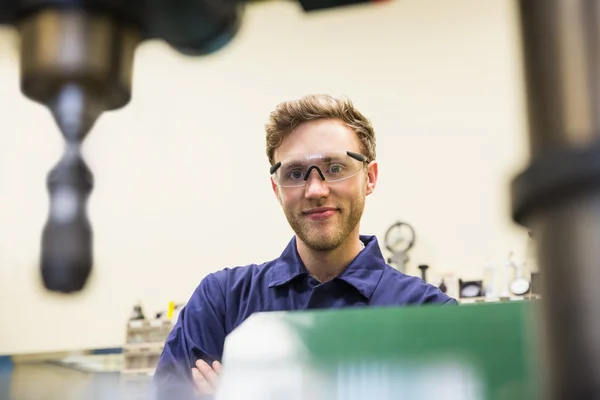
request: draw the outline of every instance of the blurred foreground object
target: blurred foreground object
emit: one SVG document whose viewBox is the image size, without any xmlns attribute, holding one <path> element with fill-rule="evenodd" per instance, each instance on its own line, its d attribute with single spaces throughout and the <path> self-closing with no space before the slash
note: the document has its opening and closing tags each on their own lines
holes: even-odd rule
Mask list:
<svg viewBox="0 0 600 400">
<path fill-rule="evenodd" d="M 15 26 L 19 36 L 20 88 L 25 97 L 48 108 L 52 114 L 64 138 L 66 146 L 64 156 L 48 175 L 47 184 L 50 197 L 50 212 L 42 234 L 41 267 L 43 282 L 46 288 L 52 291 L 68 293 L 82 290 L 91 272 L 93 263 L 93 231 L 87 216 L 87 201 L 93 187 L 93 176 L 81 155 L 82 143 L 100 116 L 105 112 L 124 108 L 133 96 L 131 92 L 134 57 L 137 46 L 143 41 L 157 39 L 167 43 L 178 52 L 192 56 L 202 56 L 216 51 L 227 45 L 237 33 L 241 23 L 245 0 L 0 0 L 0 24 Z M 298 0 L 305 11 L 369 2 L 352 0 L 320 1 Z"/>
<path fill-rule="evenodd" d="M 42 235 L 41 268 L 44 285 L 48 290 L 68 293 L 83 289 L 93 267 L 93 240 L 92 229 L 87 216 L 87 200 L 93 187 L 93 176 L 81 155 L 81 148 L 84 140 L 103 112 L 124 108 L 130 101 L 135 48 L 144 40 L 159 39 L 166 42 L 179 52 L 191 55 L 204 55 L 220 49 L 234 37 L 240 24 L 242 2 L 238 0 L 190 0 L 186 1 L 146 0 L 119 1 L 109 0 L 27 0 L 15 1 L 1 0 L 0 5 L 0 23 L 13 25 L 17 30 L 20 40 L 20 89 L 26 97 L 48 108 L 52 114 L 65 140 L 65 152 L 63 158 L 49 174 L 47 183 L 50 196 L 50 212 Z"/>
<path fill-rule="evenodd" d="M 542 281 L 542 306 L 539 313 L 542 350 L 539 362 L 542 381 L 541 399 L 600 399 L 600 310 L 596 287 L 600 279 L 600 2 L 596 0 L 520 0 L 518 4 L 524 61 L 529 122 L 530 166 L 513 181 L 513 219 L 535 233 L 536 257 Z"/>
<path fill-rule="evenodd" d="M 530 330 L 533 310 L 538 302 L 508 302 L 453 306 L 437 306 L 345 309 L 302 312 L 271 312 L 252 315 L 226 338 L 221 379 L 216 400 L 292 399 L 297 400 L 349 400 L 370 398 L 381 400 L 412 399 L 483 400 L 536 398 L 535 369 L 530 363 L 536 352 L 529 344 L 536 341 Z"/>
</svg>

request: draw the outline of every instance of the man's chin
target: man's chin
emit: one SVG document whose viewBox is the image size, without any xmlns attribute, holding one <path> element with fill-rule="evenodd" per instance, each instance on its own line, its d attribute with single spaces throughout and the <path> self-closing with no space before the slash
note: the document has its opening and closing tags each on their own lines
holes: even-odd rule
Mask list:
<svg viewBox="0 0 600 400">
<path fill-rule="evenodd" d="M 315 252 L 328 252 L 334 250 L 338 247 L 340 247 L 338 245 L 330 242 L 320 242 L 312 241 L 305 244 L 310 249 Z"/>
<path fill-rule="evenodd" d="M 330 251 L 336 248 L 341 244 L 341 240 L 335 235 L 327 235 L 322 233 L 316 233 L 306 232 L 303 236 L 303 240 L 307 246 L 313 250 L 318 251 Z"/>
</svg>

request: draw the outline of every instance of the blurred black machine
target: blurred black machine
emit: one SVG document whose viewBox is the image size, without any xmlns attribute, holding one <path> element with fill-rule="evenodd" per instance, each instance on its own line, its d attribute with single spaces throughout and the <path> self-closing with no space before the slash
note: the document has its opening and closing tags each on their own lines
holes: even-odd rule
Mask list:
<svg viewBox="0 0 600 400">
<path fill-rule="evenodd" d="M 596 0 L 519 0 L 516 4 L 520 21 L 520 33 L 522 42 L 525 90 L 528 108 L 530 164 L 512 183 L 513 219 L 534 233 L 537 264 L 542 279 L 540 311 L 542 354 L 544 360 L 540 360 L 543 399 L 600 399 L 600 313 L 595 286 L 600 280 L 600 133 L 600 2 Z"/>
</svg>

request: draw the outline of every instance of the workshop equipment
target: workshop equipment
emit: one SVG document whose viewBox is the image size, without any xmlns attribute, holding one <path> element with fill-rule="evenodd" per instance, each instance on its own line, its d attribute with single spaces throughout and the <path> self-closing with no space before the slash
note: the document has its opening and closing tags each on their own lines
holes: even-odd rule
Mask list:
<svg viewBox="0 0 600 400">
<path fill-rule="evenodd" d="M 427 282 L 427 277 L 426 272 L 429 267 L 428 265 L 422 264 L 417 267 L 421 270 L 421 279 L 426 282 Z"/>
<path fill-rule="evenodd" d="M 600 319 L 597 285 L 600 280 L 600 126 L 600 2 L 596 0 L 519 0 L 518 7 L 523 54 L 529 125 L 530 165 L 512 183 L 513 219 L 535 233 L 538 269 L 543 276 L 542 307 L 539 314 L 542 349 L 539 362 L 542 374 L 542 399 L 600 399 Z"/>
<path fill-rule="evenodd" d="M 134 57 L 137 46 L 145 40 L 160 39 L 182 54 L 200 56 L 215 52 L 230 42 L 240 27 L 245 0 L 0 0 L 0 24 L 14 26 L 18 31 L 20 42 L 20 89 L 26 97 L 48 108 L 52 114 L 66 142 L 65 153 L 56 167 L 48 174 L 47 183 L 50 199 L 50 212 L 42 234 L 41 257 L 41 270 L 44 285 L 48 290 L 68 293 L 82 290 L 91 272 L 93 263 L 93 231 L 87 216 L 87 200 L 93 188 L 93 176 L 80 153 L 82 143 L 101 115 L 105 112 L 126 107 L 132 96 L 131 90 Z M 305 12 L 350 4 L 364 3 L 369 0 L 298 0 Z"/>
<path fill-rule="evenodd" d="M 387 260 L 388 263 L 393 265 L 399 272 L 406 273 L 406 263 L 409 261 L 408 252 L 414 245 L 416 240 L 416 236 L 414 228 L 408 223 L 401 221 L 397 221 L 388 228 L 384 237 L 384 244 L 387 250 L 392 254 Z"/>
<path fill-rule="evenodd" d="M 530 281 L 524 277 L 523 268 L 524 267 L 523 262 L 517 261 L 513 261 L 511 266 L 515 269 L 515 274 L 514 278 L 510 284 L 510 290 L 512 294 L 518 296 L 522 296 L 530 292 Z"/>
<path fill-rule="evenodd" d="M 459 298 L 461 299 L 478 298 L 484 296 L 483 280 L 463 280 L 459 278 L 458 282 L 459 284 Z"/>
<path fill-rule="evenodd" d="M 162 318 L 151 320 L 147 319 L 142 316 L 142 318 L 130 319 L 127 324 L 125 342 L 123 346 L 123 364 L 120 372 L 119 387 L 120 399 L 133 399 L 148 400 L 151 384 L 151 380 L 153 376 L 161 354 L 164 348 L 165 342 L 174 325 L 170 319 Z"/>
<path fill-rule="evenodd" d="M 65 152 L 61 162 L 48 174 L 48 187 L 50 194 L 50 213 L 42 235 L 41 267 L 44 284 L 49 290 L 63 292 L 79 291 L 83 288 L 91 271 L 93 262 L 92 229 L 87 218 L 86 201 L 93 187 L 93 177 L 81 155 L 82 143 L 102 113 L 126 106 L 131 98 L 132 75 L 135 50 L 142 41 L 155 38 L 162 39 L 179 52 L 192 55 L 203 55 L 217 50 L 229 42 L 238 30 L 241 17 L 241 2 L 237 0 L 144 1 L 78 0 L 35 0 L 7 1 L 0 1 L 0 23 L 15 25 L 20 36 L 20 87 L 25 96 L 50 110 L 65 140 Z"/>
<path fill-rule="evenodd" d="M 503 274 L 502 289 L 500 297 L 504 298 L 508 298 L 511 296 L 510 285 L 510 272 L 513 267 L 513 254 L 514 253 L 510 252 L 507 257 L 504 263 Z"/>
<path fill-rule="evenodd" d="M 484 276 L 483 280 L 484 284 L 483 291 L 485 298 L 490 301 L 499 299 L 496 293 L 496 267 L 494 263 L 490 259 L 486 259 L 483 268 Z"/>
<path fill-rule="evenodd" d="M 525 301 L 445 306 L 358 308 L 296 312 L 273 312 L 253 314 L 226 338 L 219 387 L 215 400 L 293 399 L 298 400 L 363 399 L 392 400 L 403 399 L 420 400 L 443 399 L 462 400 L 537 399 L 535 358 L 537 341 L 532 322 L 537 302 Z"/>
</svg>

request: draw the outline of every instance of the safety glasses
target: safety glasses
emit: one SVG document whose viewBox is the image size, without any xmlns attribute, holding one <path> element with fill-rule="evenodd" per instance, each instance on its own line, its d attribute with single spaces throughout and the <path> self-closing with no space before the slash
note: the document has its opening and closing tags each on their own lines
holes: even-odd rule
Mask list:
<svg viewBox="0 0 600 400">
<path fill-rule="evenodd" d="M 348 179 L 358 174 L 368 162 L 367 157 L 361 154 L 343 150 L 331 150 L 316 154 L 292 154 L 273 165 L 270 169 L 270 173 L 275 183 L 281 187 L 299 187 L 305 185 L 312 171 L 315 170 L 323 181 L 330 182 L 336 182 Z"/>
</svg>

